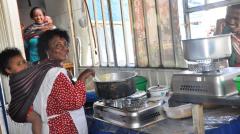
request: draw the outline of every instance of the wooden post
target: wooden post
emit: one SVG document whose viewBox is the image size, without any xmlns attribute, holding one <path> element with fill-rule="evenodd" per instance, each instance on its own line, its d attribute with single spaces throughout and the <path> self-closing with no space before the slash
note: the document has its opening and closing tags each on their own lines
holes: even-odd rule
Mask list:
<svg viewBox="0 0 240 134">
<path fill-rule="evenodd" d="M 204 124 L 204 120 L 203 109 L 203 105 L 197 104 L 195 105 L 193 105 L 192 112 L 193 121 L 194 133 L 197 134 L 203 134 L 205 133 Z"/>
</svg>

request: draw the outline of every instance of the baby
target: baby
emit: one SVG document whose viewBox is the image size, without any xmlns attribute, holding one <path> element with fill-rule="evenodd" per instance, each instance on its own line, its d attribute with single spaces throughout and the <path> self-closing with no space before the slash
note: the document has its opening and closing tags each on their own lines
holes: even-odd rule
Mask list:
<svg viewBox="0 0 240 134">
<path fill-rule="evenodd" d="M 0 55 L 0 73 L 7 76 L 12 76 L 10 75 L 16 74 L 28 68 L 28 65 L 26 61 L 23 57 L 20 51 L 16 48 L 7 48 L 1 52 Z M 41 134 L 42 122 L 40 117 L 39 114 L 34 111 L 33 112 L 33 107 L 30 107 L 26 118 L 27 122 L 33 123 L 32 124 L 32 128 L 33 134 Z"/>
</svg>

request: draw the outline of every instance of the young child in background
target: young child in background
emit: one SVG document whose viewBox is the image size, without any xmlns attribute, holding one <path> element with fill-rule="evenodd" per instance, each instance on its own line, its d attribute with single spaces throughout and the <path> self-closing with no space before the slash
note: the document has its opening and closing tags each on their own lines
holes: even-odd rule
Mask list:
<svg viewBox="0 0 240 134">
<path fill-rule="evenodd" d="M 33 63 L 38 63 L 39 59 L 40 59 L 38 53 L 37 45 L 38 43 L 38 39 L 39 37 L 44 31 L 53 29 L 57 28 L 53 25 L 53 22 L 50 16 L 46 16 L 44 11 L 39 7 L 34 7 L 30 12 L 30 18 L 35 22 L 24 29 L 24 38 L 26 54 L 27 60 Z"/>
<path fill-rule="evenodd" d="M 4 75 L 9 76 L 19 73 L 24 70 L 28 68 L 28 65 L 26 61 L 23 57 L 20 51 L 16 48 L 7 48 L 1 52 L 0 55 L 0 73 Z M 33 134 L 41 134 L 42 124 L 41 118 L 40 118 L 39 114 L 34 111 L 32 107 L 30 107 L 26 118 L 27 122 L 33 123 L 32 124 L 32 128 Z"/>
<path fill-rule="evenodd" d="M 53 29 L 57 28 L 53 25 L 53 21 L 51 17 L 50 16 L 46 16 L 44 11 L 39 7 L 35 7 L 31 10 L 30 15 L 31 19 L 35 22 L 34 23 L 30 25 L 25 29 L 24 30 L 24 38 L 25 40 L 31 38 L 35 36 L 38 36 L 43 32 L 47 30 Z"/>
</svg>

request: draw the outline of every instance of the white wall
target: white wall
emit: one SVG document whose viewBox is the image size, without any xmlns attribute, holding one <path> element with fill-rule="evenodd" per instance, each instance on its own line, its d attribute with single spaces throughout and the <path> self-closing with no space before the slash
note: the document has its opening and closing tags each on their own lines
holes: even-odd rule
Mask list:
<svg viewBox="0 0 240 134">
<path fill-rule="evenodd" d="M 92 61 L 88 61 L 85 59 L 89 59 L 88 56 L 91 56 L 91 40 L 89 36 L 89 23 L 87 20 L 86 12 L 86 8 L 84 5 L 83 0 L 72 0 L 72 4 L 71 2 L 72 8 L 73 18 L 74 30 L 76 38 L 78 38 L 81 42 L 81 43 L 80 49 L 79 56 L 83 57 L 79 59 L 80 65 L 78 66 L 85 65 L 92 65 Z M 80 44 L 76 44 L 76 45 L 80 45 Z"/>
</svg>

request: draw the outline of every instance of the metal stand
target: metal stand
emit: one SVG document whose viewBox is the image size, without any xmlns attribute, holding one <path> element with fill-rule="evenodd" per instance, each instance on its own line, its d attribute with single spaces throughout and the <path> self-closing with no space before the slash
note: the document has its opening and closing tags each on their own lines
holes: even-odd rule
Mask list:
<svg viewBox="0 0 240 134">
<path fill-rule="evenodd" d="M 3 90 L 1 86 L 1 83 L 0 85 L 0 98 L 2 109 L 3 117 L 6 130 L 7 134 L 9 134 L 9 132 L 7 120 L 7 116 L 6 112 L 4 99 L 3 94 Z"/>
</svg>

